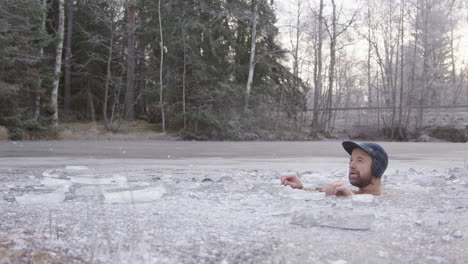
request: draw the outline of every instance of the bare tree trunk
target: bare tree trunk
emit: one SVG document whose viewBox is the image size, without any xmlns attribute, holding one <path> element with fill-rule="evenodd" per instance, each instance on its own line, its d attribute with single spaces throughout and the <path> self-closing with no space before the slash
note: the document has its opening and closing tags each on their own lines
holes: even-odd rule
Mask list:
<svg viewBox="0 0 468 264">
<path fill-rule="evenodd" d="M 428 38 L 428 14 L 429 10 L 427 2 L 427 0 L 425 0 L 424 9 L 423 7 L 424 13 L 423 46 L 423 64 L 422 83 L 423 81 L 419 103 L 419 107 L 418 128 L 419 130 L 422 126 L 423 120 L 424 104 L 424 100 L 426 95 L 425 92 L 427 88 L 428 82 L 427 78 L 428 70 L 429 65 L 428 64 L 429 55 Z"/>
<path fill-rule="evenodd" d="M 327 31 L 330 37 L 330 54 L 329 77 L 328 75 L 329 85 L 327 95 L 327 100 L 326 104 L 327 112 L 326 118 L 324 118 L 324 125 L 328 127 L 326 127 L 326 131 L 329 135 L 333 131 L 334 127 L 334 122 L 333 113 L 337 112 L 332 110 L 333 106 L 333 93 L 335 77 L 336 57 L 336 48 L 337 40 L 338 36 L 345 32 L 350 25 L 354 22 L 357 14 L 357 12 L 354 13 L 352 17 L 338 33 L 337 28 L 338 20 L 336 7 L 335 0 L 332 0 L 332 17 L 331 26 L 327 25 L 326 20 L 323 20 L 325 24 Z"/>
<path fill-rule="evenodd" d="M 184 129 L 188 128 L 187 127 L 187 123 L 186 104 L 186 78 L 187 52 L 187 48 L 185 32 L 185 21 L 182 26 L 183 49 L 184 56 L 183 67 L 182 85 L 183 91 L 182 98 L 183 96 L 183 117 Z"/>
<path fill-rule="evenodd" d="M 161 4 L 161 0 L 159 0 L 158 3 L 159 26 L 160 36 L 160 72 L 159 76 L 160 80 L 160 102 L 162 121 L 162 129 L 164 133 L 166 129 L 165 122 L 165 116 L 163 100 L 163 71 L 164 51 L 163 33 L 162 30 L 162 21 Z"/>
<path fill-rule="evenodd" d="M 118 88 L 114 90 L 113 99 L 110 117 L 110 121 L 109 122 L 111 126 L 111 131 L 114 132 L 118 132 L 119 128 L 120 128 L 121 122 L 124 117 L 124 112 L 120 107 L 119 98 L 121 98 L 121 90 L 122 85 L 121 82 L 121 78 L 118 78 L 119 81 L 114 86 Z"/>
<path fill-rule="evenodd" d="M 318 41 L 317 54 L 315 59 L 314 72 L 314 84 L 315 88 L 314 93 L 313 118 L 312 123 L 312 127 L 314 131 L 313 134 L 316 134 L 319 126 L 319 98 L 321 97 L 322 83 L 322 57 L 323 35 L 323 0 L 320 0 L 319 14 L 318 23 Z"/>
<path fill-rule="evenodd" d="M 249 69 L 247 84 L 246 89 L 245 101 L 245 105 L 244 112 L 246 112 L 248 108 L 250 93 L 253 80 L 254 71 L 255 65 L 255 58 L 257 30 L 256 28 L 257 26 L 257 19 L 258 5 L 256 1 L 257 0 L 252 0 L 253 9 L 251 18 L 252 20 L 251 44 L 250 54 Z"/>
<path fill-rule="evenodd" d="M 392 44 L 390 50 L 391 54 L 390 58 L 391 65 L 390 63 L 390 68 L 392 68 L 392 73 L 390 76 L 392 92 L 392 108 L 391 125 L 391 129 L 390 140 L 394 140 L 396 131 L 396 121 L 397 101 L 396 103 L 397 95 L 397 91 L 398 73 L 398 69 L 400 56 L 399 52 L 400 52 L 399 46 L 400 42 L 400 35 L 399 37 L 400 32 L 397 32 L 396 41 L 396 50 L 395 67 L 394 72 L 392 66 L 393 62 L 394 50 L 395 50 Z M 390 9 L 392 10 L 390 13 L 391 17 L 393 17 L 393 7 L 390 3 Z M 389 25 L 392 26 L 393 24 L 393 19 L 390 19 Z M 391 34 L 390 42 L 393 42 L 393 35 Z M 397 29 L 400 30 L 400 27 Z"/>
<path fill-rule="evenodd" d="M 327 132 L 332 130 L 331 124 L 332 118 L 332 106 L 333 108 L 332 102 L 333 88 L 335 75 L 336 53 L 336 42 L 337 38 L 336 25 L 336 7 L 335 0 L 332 0 L 332 21 L 330 39 L 330 53 L 329 78 L 329 84 L 328 91 L 327 106 L 328 110 L 327 121 Z"/>
<path fill-rule="evenodd" d="M 294 62 L 293 63 L 293 74 L 295 79 L 294 80 L 294 88 L 299 89 L 298 85 L 299 73 L 299 49 L 300 35 L 301 33 L 300 28 L 301 8 L 301 0 L 297 1 L 297 6 L 296 23 L 295 28 L 296 32 L 295 33 L 295 43 L 293 46 L 293 53 L 294 51 L 293 58 Z"/>
<path fill-rule="evenodd" d="M 146 101 L 145 97 L 146 77 L 146 70 L 145 49 L 145 45 L 141 39 L 138 48 L 138 93 L 137 100 L 135 103 L 138 105 L 139 113 L 145 115 L 146 113 Z"/>
<path fill-rule="evenodd" d="M 380 92 L 378 86 L 379 88 L 379 79 L 377 76 L 376 81 L 377 81 L 376 86 L 377 87 L 376 91 L 377 109 L 377 130 L 380 130 L 380 121 L 381 113 Z M 380 75 L 379 74 L 379 69 L 377 69 L 376 76 Z"/>
<path fill-rule="evenodd" d="M 453 6 L 456 0 L 452 0 L 452 2 L 450 6 L 450 47 L 451 69 L 451 74 L 452 88 L 456 88 L 456 71 L 454 53 L 454 35 L 453 14 Z M 458 94 L 457 92 L 454 92 L 454 95 L 452 104 L 455 105 L 457 104 Z"/>
<path fill-rule="evenodd" d="M 90 84 L 92 81 L 89 79 L 88 78 L 87 85 L 87 98 L 89 115 L 88 117 L 92 122 L 96 122 L 95 109 L 94 104 L 94 100 Z"/>
<path fill-rule="evenodd" d="M 71 74 L 71 59 L 72 55 L 71 50 L 72 42 L 73 24 L 74 4 L 74 0 L 67 0 L 68 15 L 67 20 L 67 26 L 66 43 L 65 48 L 64 83 L 64 112 L 67 117 L 70 113 L 70 108 Z"/>
<path fill-rule="evenodd" d="M 278 129 L 279 121 L 281 117 L 280 115 L 283 104 L 284 98 L 284 88 L 280 86 L 281 91 L 280 98 L 280 103 L 279 103 L 277 112 L 275 126 L 275 130 L 277 130 Z"/>
<path fill-rule="evenodd" d="M 34 119 L 36 120 L 40 117 L 41 98 L 42 90 L 41 92 L 42 84 L 42 77 L 40 76 L 40 72 L 38 72 L 37 87 L 36 95 L 35 100 Z M 40 2 L 42 18 L 41 21 L 41 31 L 45 33 L 46 27 L 46 21 L 47 13 L 46 0 L 37 0 Z M 42 47 L 41 47 L 39 51 L 40 60 L 43 60 L 44 55 L 44 51 Z"/>
<path fill-rule="evenodd" d="M 392 69 L 391 81 L 392 93 L 392 108 L 391 127 L 391 131 L 390 140 L 394 140 L 396 131 L 396 118 L 397 112 L 396 114 L 397 108 L 396 110 L 397 104 L 396 100 L 397 98 L 397 93 L 398 73 L 398 69 L 400 56 L 399 51 L 400 53 L 400 46 L 399 48 L 400 42 L 400 36 L 398 35 L 402 32 L 398 32 L 396 38 L 396 51 L 395 68 L 394 72 Z M 391 51 L 391 61 L 393 64 L 393 57 L 394 49 L 392 44 L 390 51 Z M 391 19 L 390 24 L 391 26 L 393 23 Z M 400 26 L 398 24 L 398 30 L 400 30 Z M 391 15 L 393 15 L 393 11 L 392 10 Z M 391 5 L 391 9 L 393 10 L 393 8 Z M 391 64 L 390 67 L 392 67 Z"/>
<path fill-rule="evenodd" d="M 401 4 L 402 4 L 401 9 L 401 42 L 400 46 L 401 50 L 401 55 L 400 64 L 401 62 L 400 71 L 400 85 L 399 112 L 399 116 L 398 121 L 399 119 L 398 127 L 399 133 L 399 137 L 401 140 L 404 139 L 403 128 L 402 129 L 403 109 L 403 101 L 404 79 L 404 24 L 405 4 L 405 0 L 403 0 Z"/>
<path fill-rule="evenodd" d="M 114 24 L 114 18 L 112 14 L 111 19 L 111 24 L 110 41 L 108 53 L 107 65 L 106 74 L 105 90 L 103 108 L 103 116 L 104 124 L 107 130 L 112 130 L 112 119 L 109 123 L 109 120 L 107 116 L 107 112 L 109 89 L 109 84 L 112 77 L 111 66 L 112 60 L 113 46 Z"/>
<path fill-rule="evenodd" d="M 468 68 L 466 68 L 465 70 L 465 74 L 464 76 L 466 77 L 464 77 L 466 80 L 466 95 L 467 101 L 466 101 L 468 104 Z M 462 76 L 462 81 L 463 79 L 463 74 Z"/>
<path fill-rule="evenodd" d="M 125 106 L 126 112 L 125 116 L 127 120 L 134 120 L 135 116 L 134 111 L 134 81 L 135 49 L 135 19 L 136 15 L 135 8 L 136 3 L 135 0 L 128 0 L 127 5 L 128 15 L 127 28 L 128 32 L 127 51 L 127 72 L 126 93 Z"/>
<path fill-rule="evenodd" d="M 57 32 L 58 36 L 58 42 L 56 48 L 56 53 L 54 71 L 54 78 L 52 90 L 51 95 L 51 105 L 54 110 L 53 120 L 53 124 L 56 128 L 58 125 L 58 105 L 57 101 L 58 93 L 58 89 L 60 78 L 61 69 L 62 61 L 62 54 L 64 34 L 64 0 L 59 0 L 59 5 L 58 28 Z"/>
<path fill-rule="evenodd" d="M 38 90 L 35 99 L 35 105 L 34 116 L 34 120 L 38 120 L 40 114 L 41 96 L 39 91 Z M 38 84 L 37 86 L 39 87 L 39 90 L 42 85 L 42 79 L 39 75 Z"/>
<path fill-rule="evenodd" d="M 138 92 L 137 98 L 135 102 L 135 108 L 138 109 L 136 115 L 142 115 L 147 116 L 147 102 L 145 94 L 146 90 L 146 53 L 147 41 L 144 40 L 141 33 L 138 36 L 138 50 L 137 54 L 138 60 L 138 68 L 136 72 L 137 76 L 137 80 L 136 84 Z M 136 23 L 139 24 L 138 20 L 139 21 L 145 21 L 145 15 L 142 13 L 141 15 L 137 15 L 139 19 L 138 19 Z M 145 0 L 139 0 L 139 5 L 143 7 L 147 6 Z"/>
<path fill-rule="evenodd" d="M 371 51 L 372 47 L 371 38 L 371 17 L 370 4 L 368 0 L 368 12 L 367 16 L 368 20 L 368 45 L 367 64 L 367 75 L 368 95 L 368 108 L 372 107 L 372 94 L 371 75 Z"/>
<path fill-rule="evenodd" d="M 411 116 L 413 105 L 413 96 L 415 85 L 416 62 L 417 46 L 418 40 L 419 40 L 417 32 L 417 28 L 415 28 L 415 32 L 413 33 L 414 37 L 413 56 L 412 60 L 411 73 L 410 88 L 408 102 L 409 109 L 407 115 L 405 123 L 405 127 L 408 127 Z M 420 24 L 419 23 L 420 16 L 419 15 L 419 0 L 417 0 L 416 17 L 416 25 Z"/>
<path fill-rule="evenodd" d="M 301 19 L 301 12 L 302 12 L 301 8 L 302 0 L 296 0 L 297 6 L 296 23 L 295 28 L 295 43 L 292 45 L 294 54 L 293 57 L 294 61 L 293 64 L 294 88 L 298 91 L 300 90 L 299 83 L 299 66 L 300 62 L 299 53 L 299 49 L 301 33 L 301 25 L 300 27 Z M 299 123 L 300 131 L 302 128 L 302 116 L 301 114 L 301 119 Z M 294 117 L 295 120 L 297 119 L 297 112 Z M 302 105 L 307 102 L 301 102 L 301 106 Z M 295 122 L 295 126 L 297 130 L 297 123 Z"/>
</svg>

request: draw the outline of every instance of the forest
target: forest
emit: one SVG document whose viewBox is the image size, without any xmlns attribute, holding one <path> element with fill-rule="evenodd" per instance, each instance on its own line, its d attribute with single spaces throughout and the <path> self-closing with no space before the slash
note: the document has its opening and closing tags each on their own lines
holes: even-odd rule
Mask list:
<svg viewBox="0 0 468 264">
<path fill-rule="evenodd" d="M 371 111 L 379 125 L 373 132 L 388 140 L 408 140 L 425 129 L 424 121 L 430 109 L 453 107 L 468 108 L 468 3 L 460 0 L 364 0 L 347 2 L 342 0 L 72 0 L 0 0 L 0 125 L 6 128 L 10 139 L 57 139 L 63 123 L 72 122 L 99 122 L 108 132 L 119 133 L 124 122 L 142 120 L 157 125 L 158 132 L 175 133 L 188 140 L 241 140 L 284 139 L 287 133 L 296 133 L 298 139 L 317 139 L 335 136 L 336 117 L 342 111 Z"/>
</svg>

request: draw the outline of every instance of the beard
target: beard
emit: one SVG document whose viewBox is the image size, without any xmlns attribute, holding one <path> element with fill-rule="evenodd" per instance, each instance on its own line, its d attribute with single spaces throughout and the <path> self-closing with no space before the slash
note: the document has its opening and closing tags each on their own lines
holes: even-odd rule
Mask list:
<svg viewBox="0 0 468 264">
<path fill-rule="evenodd" d="M 368 186 L 371 182 L 371 178 L 370 177 L 365 179 L 366 178 L 362 178 L 359 172 L 357 171 L 352 173 L 350 171 L 349 174 L 349 178 L 350 184 L 356 187 L 361 188 Z M 353 177 L 350 175 L 354 174 Z"/>
</svg>

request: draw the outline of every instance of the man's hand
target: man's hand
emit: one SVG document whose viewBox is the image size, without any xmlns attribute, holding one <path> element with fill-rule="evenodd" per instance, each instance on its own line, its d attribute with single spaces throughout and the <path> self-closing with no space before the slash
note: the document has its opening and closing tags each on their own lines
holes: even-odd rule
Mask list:
<svg viewBox="0 0 468 264">
<path fill-rule="evenodd" d="M 323 190 L 326 195 L 346 196 L 354 195 L 353 194 L 353 192 L 341 181 L 334 181 L 329 183 L 323 188 Z"/>
<path fill-rule="evenodd" d="M 289 186 L 288 185 L 295 189 L 303 189 L 303 185 L 298 176 L 294 173 L 286 173 L 281 175 L 281 184 L 285 186 Z"/>
</svg>

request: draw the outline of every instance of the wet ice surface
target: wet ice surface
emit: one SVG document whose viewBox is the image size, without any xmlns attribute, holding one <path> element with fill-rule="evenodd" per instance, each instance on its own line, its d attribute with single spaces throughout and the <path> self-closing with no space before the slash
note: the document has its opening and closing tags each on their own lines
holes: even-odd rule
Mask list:
<svg viewBox="0 0 468 264">
<path fill-rule="evenodd" d="M 467 263 L 468 209 L 468 170 L 462 163 L 448 162 L 436 169 L 432 168 L 433 161 L 414 163 L 408 168 L 404 162 L 394 161 L 383 179 L 386 194 L 382 196 L 359 195 L 351 197 L 325 197 L 322 193 L 297 190 L 279 185 L 279 173 L 296 168 L 307 187 L 319 187 L 333 179 L 346 180 L 346 157 L 321 156 L 317 163 L 293 163 L 288 156 L 276 159 L 263 157 L 246 160 L 230 158 L 183 159 L 175 160 L 119 158 L 121 159 L 79 157 L 50 159 L 42 157 L 18 158 L 0 158 L 0 261 L 5 238 L 15 243 L 9 250 L 30 249 L 50 249 L 92 263 L 461 263 Z M 71 258 L 68 262 L 81 262 L 76 258 Z M 330 141 L 330 146 L 338 144 Z"/>
</svg>

